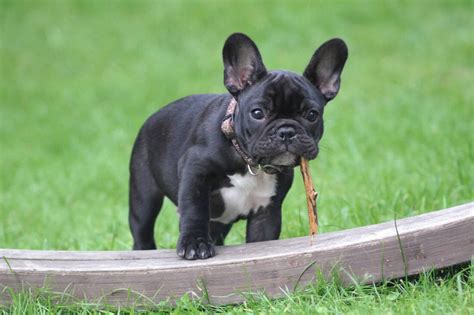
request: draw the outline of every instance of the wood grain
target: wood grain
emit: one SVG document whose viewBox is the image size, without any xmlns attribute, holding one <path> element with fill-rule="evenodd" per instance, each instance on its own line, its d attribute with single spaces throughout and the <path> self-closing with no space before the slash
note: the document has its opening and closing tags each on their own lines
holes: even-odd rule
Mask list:
<svg viewBox="0 0 474 315">
<path fill-rule="evenodd" d="M 174 250 L 86 252 L 70 251 L 45 251 L 0 249 L 0 304 L 7 304 L 11 302 L 10 289 L 16 291 L 41 288 L 57 293 L 71 303 L 76 299 L 85 299 L 91 302 L 118 305 L 137 305 L 155 303 L 166 300 L 172 301 L 186 294 L 214 304 L 242 302 L 248 296 L 256 292 L 263 292 L 272 297 L 282 296 L 284 291 L 293 289 L 301 276 L 299 287 L 315 280 L 315 270 L 326 276 L 336 272 L 347 285 L 355 280 L 364 283 L 377 282 L 383 279 L 400 277 L 414 274 L 433 268 L 441 268 L 470 261 L 474 253 L 474 202 L 442 210 L 397 220 L 398 235 L 393 221 L 374 225 L 318 235 L 318 240 L 313 246 L 309 246 L 307 237 L 232 246 L 217 247 L 217 256 L 209 260 L 187 261 L 178 258 Z"/>
</svg>

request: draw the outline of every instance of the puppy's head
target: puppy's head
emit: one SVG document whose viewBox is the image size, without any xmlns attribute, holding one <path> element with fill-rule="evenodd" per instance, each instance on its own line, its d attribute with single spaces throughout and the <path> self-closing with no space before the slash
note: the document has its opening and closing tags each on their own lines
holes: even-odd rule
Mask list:
<svg viewBox="0 0 474 315">
<path fill-rule="evenodd" d="M 340 78 L 348 53 L 347 47 L 342 39 L 332 39 L 326 42 L 315 51 L 306 69 L 302 75 L 287 71 L 267 71 L 257 47 L 251 39 L 244 34 L 234 33 L 226 41 L 223 49 L 224 71 L 224 83 L 229 92 L 237 99 L 238 105 L 234 119 L 234 128 L 237 139 L 254 160 L 263 165 L 286 166 L 294 166 L 299 162 L 299 158 L 314 159 L 318 153 L 318 143 L 323 133 L 323 113 L 326 103 L 336 96 L 340 86 Z"/>
</svg>

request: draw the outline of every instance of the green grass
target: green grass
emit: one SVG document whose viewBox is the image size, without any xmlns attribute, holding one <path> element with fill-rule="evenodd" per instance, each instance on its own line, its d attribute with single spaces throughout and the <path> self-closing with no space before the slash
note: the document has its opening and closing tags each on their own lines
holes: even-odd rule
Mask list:
<svg viewBox="0 0 474 315">
<path fill-rule="evenodd" d="M 284 298 L 276 299 L 270 299 L 264 295 L 249 296 L 246 302 L 239 305 L 217 306 L 204 305 L 198 301 L 183 297 L 174 307 L 163 303 L 157 305 L 149 304 L 149 308 L 153 308 L 156 313 L 172 313 L 176 314 L 199 313 L 228 313 L 232 314 L 251 313 L 261 313 L 320 314 L 348 313 L 357 314 L 447 314 L 471 314 L 474 309 L 472 298 L 472 287 L 474 283 L 472 267 L 456 273 L 450 272 L 446 275 L 435 274 L 431 272 L 423 274 L 415 281 L 409 281 L 403 280 L 383 283 L 377 286 L 371 285 L 355 285 L 349 288 L 344 288 L 335 280 L 326 281 L 321 279 L 316 283 L 296 293 L 286 294 Z M 141 310 L 125 309 L 110 307 L 99 309 L 94 305 L 83 303 L 77 303 L 74 307 L 66 306 L 50 295 L 44 295 L 38 299 L 34 294 L 24 293 L 15 296 L 15 302 L 9 311 L 14 314 L 20 314 L 38 312 L 64 313 L 69 312 L 87 314 L 92 314 L 113 312 L 118 313 L 139 313 Z"/>
<path fill-rule="evenodd" d="M 0 8 L 0 248 L 95 250 L 129 249 L 132 243 L 127 224 L 128 161 L 133 141 L 140 126 L 149 115 L 172 100 L 194 93 L 223 93 L 221 51 L 224 40 L 233 31 L 245 32 L 257 42 L 267 68 L 302 71 L 316 48 L 326 39 L 337 36 L 345 39 L 350 51 L 339 94 L 325 112 L 326 129 L 318 159 L 311 164 L 318 191 L 321 231 L 326 232 L 374 223 L 417 214 L 473 200 L 474 174 L 474 128 L 473 105 L 474 68 L 473 1 L 386 2 L 324 1 L 209 1 L 111 2 L 89 1 L 3 1 Z M 466 313 L 472 305 L 472 281 L 458 280 L 462 276 L 447 276 L 441 282 L 427 276 L 418 281 L 388 286 L 345 289 L 333 284 L 320 285 L 276 301 L 262 299 L 222 309 L 227 312 L 267 312 L 294 311 L 374 313 Z M 284 206 L 282 239 L 307 234 L 305 197 L 301 179 L 298 175 Z M 156 226 L 158 246 L 173 249 L 177 238 L 177 216 L 173 205 L 167 201 Z M 31 297 L 19 295 L 11 310 L 21 313 L 23 309 L 38 312 L 59 310 L 55 306 Z M 243 243 L 245 226 L 241 221 L 227 238 L 230 244 Z M 183 301 L 174 312 L 207 310 L 195 302 Z M 79 305 L 76 311 L 88 311 L 87 305 Z"/>
</svg>

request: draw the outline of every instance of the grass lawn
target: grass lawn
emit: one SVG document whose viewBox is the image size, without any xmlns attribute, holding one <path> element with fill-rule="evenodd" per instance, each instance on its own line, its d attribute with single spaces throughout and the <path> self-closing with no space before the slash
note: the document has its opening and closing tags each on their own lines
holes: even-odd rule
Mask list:
<svg viewBox="0 0 474 315">
<path fill-rule="evenodd" d="M 221 51 L 224 40 L 233 31 L 245 32 L 257 42 L 267 68 L 302 71 L 314 51 L 323 41 L 336 36 L 345 39 L 349 47 L 349 58 L 342 77 L 341 91 L 325 112 L 326 131 L 321 144 L 321 154 L 311 165 L 318 191 L 321 231 L 326 232 L 381 222 L 434 210 L 473 200 L 474 170 L 474 120 L 473 113 L 474 79 L 474 5 L 472 1 L 277 1 L 158 1 L 3 1 L 0 7 L 0 248 L 92 250 L 130 249 L 131 241 L 127 220 L 128 206 L 128 165 L 131 147 L 139 127 L 149 115 L 172 100 L 194 93 L 223 93 Z M 423 275 L 419 280 L 343 289 L 336 283 L 318 283 L 304 291 L 276 301 L 270 301 L 263 296 L 246 304 L 213 309 L 185 299 L 170 311 L 283 312 L 420 313 L 465 313 L 474 312 L 472 266 L 465 272 L 443 276 Z M 284 204 L 282 238 L 307 235 L 305 192 L 298 171 L 294 185 Z M 177 240 L 178 223 L 174 205 L 166 201 L 156 227 L 157 244 L 162 248 L 174 248 Z M 18 295 L 8 312 L 94 311 L 86 305 L 64 309 L 45 300 Z M 235 226 L 228 238 L 228 244 L 243 243 L 245 226 L 242 221 Z"/>
</svg>

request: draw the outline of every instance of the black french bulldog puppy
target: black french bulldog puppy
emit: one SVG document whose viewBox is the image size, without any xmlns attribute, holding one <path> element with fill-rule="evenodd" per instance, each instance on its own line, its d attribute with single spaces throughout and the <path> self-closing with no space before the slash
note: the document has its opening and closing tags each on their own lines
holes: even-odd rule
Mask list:
<svg viewBox="0 0 474 315">
<path fill-rule="evenodd" d="M 315 51 L 303 75 L 285 71 L 267 71 L 255 43 L 244 34 L 234 33 L 226 40 L 223 50 L 224 72 L 224 83 L 230 94 L 213 95 L 209 94 L 189 96 L 167 105 L 148 119 L 140 130 L 133 148 L 130 166 L 130 204 L 129 221 L 134 241 L 133 249 L 140 250 L 155 249 L 154 225 L 165 195 L 176 205 L 180 216 L 177 254 L 186 259 L 205 259 L 215 255 L 214 245 L 222 245 L 234 222 L 243 218 L 247 219 L 246 242 L 252 242 L 279 239 L 281 225 L 281 205 L 293 181 L 293 168 L 298 165 L 301 157 L 311 160 L 318 155 L 318 143 L 323 133 L 323 113 L 325 104 L 335 97 L 339 89 L 341 73 L 348 55 L 347 47 L 341 39 L 330 39 Z"/>
</svg>

